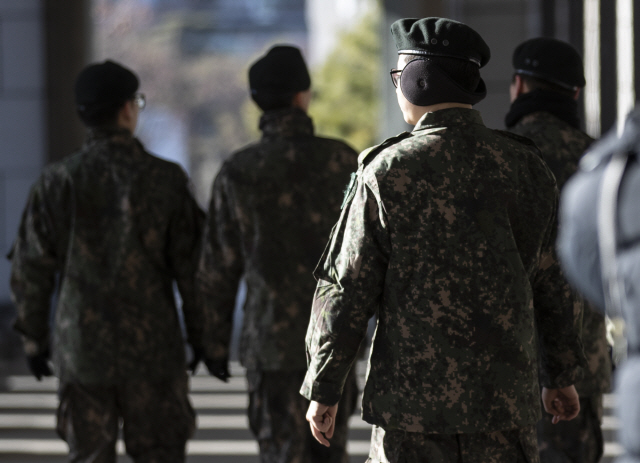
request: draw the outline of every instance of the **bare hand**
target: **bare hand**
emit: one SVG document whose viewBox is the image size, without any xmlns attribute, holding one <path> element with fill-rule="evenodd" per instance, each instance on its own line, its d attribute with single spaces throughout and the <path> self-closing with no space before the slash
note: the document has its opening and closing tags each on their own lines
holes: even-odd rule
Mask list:
<svg viewBox="0 0 640 463">
<path fill-rule="evenodd" d="M 314 401 L 311 401 L 306 417 L 307 420 L 310 424 L 311 431 L 316 440 L 324 446 L 329 447 L 330 445 L 328 439 L 332 438 L 335 428 L 335 419 L 338 408 L 338 404 L 331 406 L 327 406 Z"/>
<path fill-rule="evenodd" d="M 543 388 L 542 393 L 542 400 L 546 411 L 553 415 L 552 423 L 556 424 L 561 421 L 568 421 L 576 417 L 580 410 L 579 397 L 574 385 L 568 387 L 557 389 L 551 389 Z"/>
</svg>

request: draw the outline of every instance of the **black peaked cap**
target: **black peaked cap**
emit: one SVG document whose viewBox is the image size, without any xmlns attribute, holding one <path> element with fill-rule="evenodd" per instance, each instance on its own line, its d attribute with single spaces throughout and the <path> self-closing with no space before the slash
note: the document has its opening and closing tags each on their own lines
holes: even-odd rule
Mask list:
<svg viewBox="0 0 640 463">
<path fill-rule="evenodd" d="M 391 32 L 399 54 L 414 54 L 418 55 L 450 57 L 468 60 L 475 63 L 481 68 L 490 60 L 490 50 L 487 44 L 477 32 L 465 24 L 445 18 L 433 17 L 421 18 L 423 19 L 408 18 L 395 21 L 391 26 Z"/>
<path fill-rule="evenodd" d="M 278 45 L 273 47 L 262 57 L 252 64 L 249 70 L 249 84 L 252 93 L 264 91 L 275 93 L 296 92 L 308 90 L 311 84 L 310 76 L 307 67 L 300 51 L 297 47 L 285 45 Z"/>
<path fill-rule="evenodd" d="M 139 83 L 138 77 L 130 70 L 111 60 L 107 60 L 102 63 L 98 63 L 92 64 L 84 68 L 79 74 L 75 83 L 75 92 L 76 104 L 79 106 L 87 106 L 109 104 L 111 103 L 118 104 L 125 101 L 133 96 L 138 89 Z"/>
<path fill-rule="evenodd" d="M 573 89 L 584 87 L 586 82 L 584 75 L 582 58 L 576 49 L 568 43 L 556 39 L 540 37 L 528 40 L 522 43 L 515 49 L 512 61 L 516 74 L 528 75 L 545 80 L 560 86 Z"/>
</svg>

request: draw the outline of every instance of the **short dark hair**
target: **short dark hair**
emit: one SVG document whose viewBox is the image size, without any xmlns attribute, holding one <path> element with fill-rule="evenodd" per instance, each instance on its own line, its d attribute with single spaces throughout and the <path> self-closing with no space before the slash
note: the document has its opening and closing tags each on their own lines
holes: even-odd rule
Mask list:
<svg viewBox="0 0 640 463">
<path fill-rule="evenodd" d="M 515 72 L 512 77 L 512 83 L 515 82 L 516 75 L 519 75 L 529 88 L 531 91 L 539 89 L 551 91 L 559 93 L 566 96 L 573 97 L 575 93 L 575 90 L 560 86 L 549 81 L 531 76 Z"/>
<path fill-rule="evenodd" d="M 447 75 L 464 89 L 469 92 L 475 92 L 480 82 L 480 69 L 478 65 L 471 61 L 458 58 L 438 56 L 426 56 L 420 55 L 402 54 L 401 57 L 405 57 L 405 64 L 415 59 L 423 59 L 430 63 L 434 64 L 441 68 Z"/>
<path fill-rule="evenodd" d="M 277 93 L 265 91 L 258 91 L 256 92 L 252 92 L 252 98 L 262 111 L 278 110 L 281 109 L 291 108 L 293 104 L 293 100 L 297 92 L 289 92 Z"/>
<path fill-rule="evenodd" d="M 83 124 L 88 127 L 95 127 L 116 125 L 119 111 L 128 100 L 121 100 L 118 102 L 81 106 L 77 106 L 77 113 Z"/>
</svg>

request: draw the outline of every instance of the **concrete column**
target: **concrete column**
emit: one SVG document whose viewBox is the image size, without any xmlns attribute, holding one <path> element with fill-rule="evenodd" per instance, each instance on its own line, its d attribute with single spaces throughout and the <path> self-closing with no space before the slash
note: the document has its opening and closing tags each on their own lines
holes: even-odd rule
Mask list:
<svg viewBox="0 0 640 463">
<path fill-rule="evenodd" d="M 80 146 L 84 131 L 75 114 L 72 89 L 75 76 L 89 57 L 89 14 L 90 0 L 0 0 L 0 138 L 4 144 L 0 162 L 0 376 L 25 366 L 21 359 L 22 351 L 17 334 L 10 328 L 16 312 L 10 301 L 9 281 L 10 263 L 5 258 L 17 233 L 20 219 L 30 188 L 47 162 L 59 159 Z"/>
<path fill-rule="evenodd" d="M 91 0 L 45 0 L 46 66 L 47 107 L 46 115 L 48 137 L 47 150 L 47 161 L 58 160 L 71 153 L 81 145 L 85 131 L 76 114 L 73 93 L 73 84 L 78 73 L 89 61 L 91 53 L 90 13 Z"/>
<path fill-rule="evenodd" d="M 11 329 L 11 323 L 15 315 L 10 299 L 9 286 L 10 264 L 4 257 L 9 251 L 17 230 L 21 212 L 26 200 L 30 186 L 37 177 L 45 161 L 46 141 L 45 105 L 46 101 L 44 35 L 44 18 L 42 2 L 35 0 L 0 0 L 0 138 L 2 142 L 2 155 L 0 159 L 0 354 L 0 378 L 5 370 L 9 360 L 21 354 L 21 347 Z"/>
<path fill-rule="evenodd" d="M 459 9 L 459 17 L 453 18 L 461 21 L 473 28 L 484 38 L 491 50 L 491 58 L 488 64 L 481 69 L 481 75 L 485 81 L 488 93 L 486 98 L 475 106 L 481 113 L 484 122 L 489 128 L 504 129 L 504 117 L 510 108 L 509 87 L 513 71 L 511 59 L 515 47 L 521 42 L 531 37 L 539 34 L 539 28 L 544 27 L 540 16 L 545 4 L 538 1 L 512 0 L 460 0 L 462 5 Z"/>
<path fill-rule="evenodd" d="M 600 74 L 601 92 L 600 91 L 601 99 L 600 103 L 601 111 L 601 134 L 605 134 L 615 123 L 617 118 L 617 74 L 616 31 L 616 13 L 615 2 L 601 1 L 600 6 L 600 56 L 601 70 Z"/>
</svg>

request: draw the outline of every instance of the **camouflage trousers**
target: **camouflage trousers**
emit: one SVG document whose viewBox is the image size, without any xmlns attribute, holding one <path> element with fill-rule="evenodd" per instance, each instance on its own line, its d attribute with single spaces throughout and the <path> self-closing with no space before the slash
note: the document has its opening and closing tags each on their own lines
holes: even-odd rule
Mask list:
<svg viewBox="0 0 640 463">
<path fill-rule="evenodd" d="M 116 444 L 121 420 L 126 453 L 137 463 L 184 463 L 186 442 L 195 431 L 195 413 L 188 399 L 188 380 L 186 376 L 161 382 L 151 382 L 143 380 L 132 380 L 113 386 L 89 386 L 76 383 L 62 383 L 59 390 L 60 402 L 57 413 L 57 432 L 69 446 L 69 461 L 76 463 L 116 463 Z"/>
<path fill-rule="evenodd" d="M 570 421 L 563 421 L 555 425 L 551 423 L 552 416 L 543 411 L 544 416 L 537 425 L 538 439 L 538 445 L 540 453 L 540 459 L 542 463 L 597 463 L 602 458 L 604 447 L 604 442 L 601 424 L 603 413 L 603 399 L 602 395 L 580 398 L 580 413 L 576 418 Z"/>
<path fill-rule="evenodd" d="M 305 417 L 310 402 L 300 395 L 299 391 L 307 371 L 247 371 L 249 395 L 249 406 L 248 413 L 250 427 L 259 444 L 261 463 L 348 463 L 349 459 L 346 449 L 349 417 L 353 414 L 357 403 L 358 389 L 355 375 L 353 371 L 348 376 L 339 405 L 334 436 L 330 440 L 331 446 L 327 448 L 318 443 L 311 433 L 309 424 Z"/>
<path fill-rule="evenodd" d="M 489 433 L 465 434 L 428 434 L 408 432 L 397 430 L 387 431 L 377 426 L 373 426 L 370 454 L 367 463 L 412 463 L 416 462 L 433 463 L 539 463 L 536 439 L 535 426 L 530 427 Z"/>
</svg>

